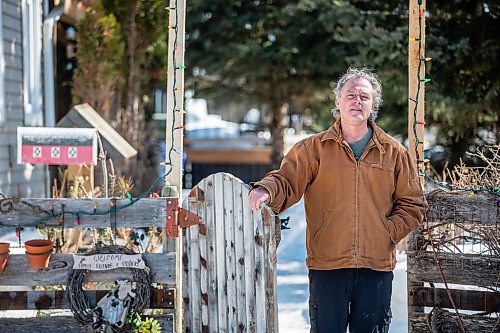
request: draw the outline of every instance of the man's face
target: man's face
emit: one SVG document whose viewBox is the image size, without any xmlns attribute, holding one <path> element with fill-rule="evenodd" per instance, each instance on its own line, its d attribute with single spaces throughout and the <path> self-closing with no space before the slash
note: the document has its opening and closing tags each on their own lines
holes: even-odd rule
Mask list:
<svg viewBox="0 0 500 333">
<path fill-rule="evenodd" d="M 348 81 L 343 87 L 340 94 L 340 98 L 336 100 L 336 105 L 340 112 L 341 121 L 345 124 L 358 125 L 365 123 L 366 124 L 369 116 L 373 110 L 373 89 L 369 81 L 363 78 L 355 78 Z"/>
</svg>

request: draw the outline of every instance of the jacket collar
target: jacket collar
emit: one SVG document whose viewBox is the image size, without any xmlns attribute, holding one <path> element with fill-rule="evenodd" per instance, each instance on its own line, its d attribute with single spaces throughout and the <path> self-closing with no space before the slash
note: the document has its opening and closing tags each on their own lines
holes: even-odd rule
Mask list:
<svg viewBox="0 0 500 333">
<path fill-rule="evenodd" d="M 381 152 L 381 153 L 385 153 L 385 149 L 383 147 L 382 143 L 390 143 L 388 135 L 379 127 L 372 121 L 369 121 L 368 124 L 373 130 L 373 134 L 372 138 L 368 144 L 368 146 L 371 146 L 372 142 L 374 143 Z M 334 140 L 341 144 L 344 139 L 343 139 L 341 131 L 341 120 L 338 118 L 332 126 L 325 131 L 321 139 L 322 142 L 328 140 Z"/>
</svg>

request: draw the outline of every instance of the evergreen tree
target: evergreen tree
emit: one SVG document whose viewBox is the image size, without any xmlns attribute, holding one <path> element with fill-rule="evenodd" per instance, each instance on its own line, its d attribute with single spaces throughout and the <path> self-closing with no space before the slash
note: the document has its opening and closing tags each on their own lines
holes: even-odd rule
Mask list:
<svg viewBox="0 0 500 333">
<path fill-rule="evenodd" d="M 283 112 L 287 105 L 305 110 L 317 116 L 318 123 L 317 130 L 325 128 L 332 120 L 329 111 L 334 104 L 331 89 L 339 76 L 350 66 L 366 66 L 376 70 L 384 86 L 384 102 L 377 122 L 389 132 L 407 138 L 408 82 L 408 3 L 397 1 L 356 1 L 300 0 L 288 1 L 192 0 L 187 3 L 187 26 L 186 57 L 188 65 L 194 69 L 186 82 L 201 96 L 208 97 L 214 94 L 241 95 L 268 106 L 272 111 L 273 159 L 275 168 L 281 156 Z M 499 84 L 498 53 L 499 5 L 493 1 L 454 0 L 450 2 L 427 2 L 426 55 L 434 58 L 427 66 L 427 73 L 432 79 L 426 90 L 426 113 L 427 129 L 437 133 L 437 143 L 443 145 L 449 153 L 446 157 L 455 163 L 471 145 L 499 142 L 498 126 Z"/>
</svg>

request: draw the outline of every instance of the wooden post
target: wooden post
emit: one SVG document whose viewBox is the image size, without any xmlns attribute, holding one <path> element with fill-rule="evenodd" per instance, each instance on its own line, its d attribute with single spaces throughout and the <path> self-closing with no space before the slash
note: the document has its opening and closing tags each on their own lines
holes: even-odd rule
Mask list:
<svg viewBox="0 0 500 333">
<path fill-rule="evenodd" d="M 166 170 L 172 169 L 166 180 L 173 186 L 177 186 L 181 194 L 182 188 L 183 135 L 184 85 L 184 59 L 185 37 L 185 0 L 170 0 L 169 11 L 170 11 L 168 29 L 169 29 L 168 40 L 168 66 L 167 89 L 167 98 L 166 141 L 166 162 L 171 164 L 166 166 Z M 176 277 L 175 332 L 181 333 L 183 329 L 183 322 L 182 318 L 183 314 L 182 271 L 182 233 L 180 232 L 178 237 L 170 240 L 175 243 L 176 255 Z"/>
<path fill-rule="evenodd" d="M 418 124 L 415 122 L 424 122 L 424 116 L 425 83 L 423 81 L 425 78 L 425 61 L 420 60 L 425 58 L 425 0 L 410 0 L 409 9 L 409 53 L 408 64 L 409 86 L 408 115 L 408 123 L 409 153 L 414 162 L 417 163 L 417 149 L 418 151 L 418 160 L 423 161 L 424 157 L 424 128 L 423 124 Z M 424 170 L 424 166 L 422 161 L 418 165 L 418 170 L 420 175 Z M 416 101 L 418 101 L 417 109 L 415 114 Z M 416 123 L 416 137 L 414 128 Z M 423 176 L 421 180 L 423 183 Z"/>
<path fill-rule="evenodd" d="M 425 79 L 425 61 L 421 61 L 425 56 L 425 0 L 409 0 L 409 44 L 408 68 L 409 88 L 408 111 L 408 135 L 409 141 L 408 150 L 414 164 L 417 165 L 419 175 L 423 174 L 424 166 L 424 162 L 418 162 L 424 160 L 424 125 L 415 123 L 424 120 L 424 110 L 425 82 L 421 81 Z M 413 263 L 412 254 L 416 249 L 415 235 L 416 231 L 408 236 L 408 264 Z M 408 329 L 410 333 L 412 331 L 409 319 L 411 313 L 420 312 L 424 312 L 424 308 L 411 305 L 409 301 L 412 295 L 408 295 Z M 407 290 L 410 291 L 414 287 L 423 287 L 423 283 L 418 282 L 414 282 L 412 277 L 407 273 Z M 420 176 L 422 186 L 424 181 L 424 177 Z"/>
</svg>

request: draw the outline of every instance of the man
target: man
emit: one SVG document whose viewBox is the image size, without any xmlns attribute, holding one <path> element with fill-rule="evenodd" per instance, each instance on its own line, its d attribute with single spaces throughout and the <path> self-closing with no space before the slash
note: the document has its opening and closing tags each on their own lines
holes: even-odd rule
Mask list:
<svg viewBox="0 0 500 333">
<path fill-rule="evenodd" d="M 352 333 L 388 332 L 391 315 L 390 305 L 396 244 L 421 223 L 426 205 L 415 167 L 404 147 L 380 128 L 374 122 L 382 100 L 382 87 L 375 74 L 366 69 L 351 68 L 339 80 L 335 90 L 337 107 L 333 111 L 337 121 L 327 130 L 298 142 L 283 159 L 280 169 L 268 173 L 265 178 L 253 185 L 254 189 L 249 193 L 249 200 L 254 212 L 266 204 L 276 212 L 281 212 L 297 202 L 304 195 L 307 226 L 306 230 L 307 264 L 309 269 L 310 309 L 311 332 L 346 332 L 347 326 Z"/>
</svg>

